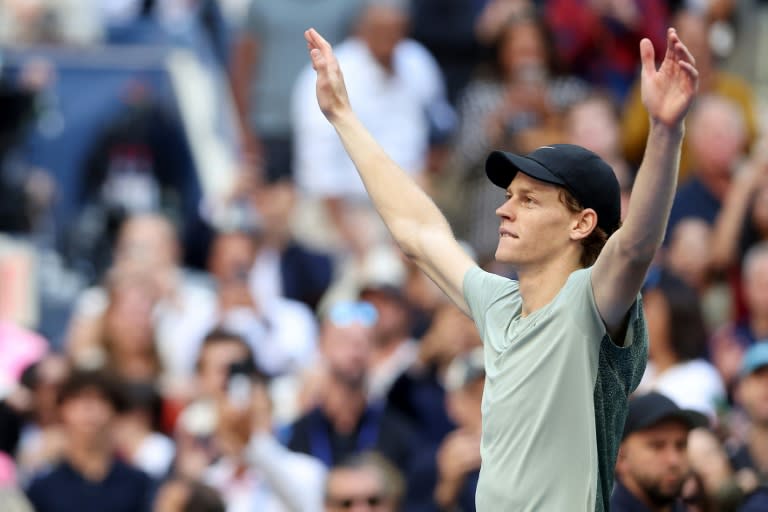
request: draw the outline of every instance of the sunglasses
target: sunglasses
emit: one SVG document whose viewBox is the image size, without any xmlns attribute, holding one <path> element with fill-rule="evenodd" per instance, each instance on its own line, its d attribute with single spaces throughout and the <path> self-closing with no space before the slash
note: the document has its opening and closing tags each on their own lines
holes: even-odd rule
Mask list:
<svg viewBox="0 0 768 512">
<path fill-rule="evenodd" d="M 362 301 L 352 302 L 347 301 L 334 304 L 330 309 L 327 316 L 328 320 L 333 324 L 339 327 L 346 327 L 356 323 L 361 324 L 366 327 L 373 327 L 376 323 L 378 319 L 378 314 L 376 309 L 372 304 Z"/>
<path fill-rule="evenodd" d="M 371 496 L 351 497 L 328 497 L 326 500 L 327 505 L 332 508 L 341 509 L 350 509 L 354 506 L 359 504 L 366 505 L 371 508 L 375 508 L 385 503 L 385 497 L 380 495 L 369 495 Z"/>
</svg>

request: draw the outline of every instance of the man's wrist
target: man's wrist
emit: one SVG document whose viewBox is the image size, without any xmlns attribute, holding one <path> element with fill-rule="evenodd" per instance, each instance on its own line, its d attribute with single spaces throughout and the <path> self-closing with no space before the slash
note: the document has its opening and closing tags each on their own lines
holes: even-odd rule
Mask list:
<svg viewBox="0 0 768 512">
<path fill-rule="evenodd" d="M 649 138 L 655 136 L 661 136 L 673 140 L 677 139 L 682 141 L 685 133 L 685 126 L 683 121 L 670 125 L 662 122 L 651 117 L 650 122 Z"/>
</svg>

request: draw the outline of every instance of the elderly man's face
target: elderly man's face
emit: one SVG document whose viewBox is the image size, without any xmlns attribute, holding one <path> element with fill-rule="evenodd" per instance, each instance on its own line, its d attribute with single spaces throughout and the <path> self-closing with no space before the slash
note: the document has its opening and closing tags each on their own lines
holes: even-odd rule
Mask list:
<svg viewBox="0 0 768 512">
<path fill-rule="evenodd" d="M 346 468 L 333 470 L 328 477 L 325 508 L 326 512 L 395 512 L 395 504 L 386 497 L 382 480 L 373 468 Z"/>
</svg>

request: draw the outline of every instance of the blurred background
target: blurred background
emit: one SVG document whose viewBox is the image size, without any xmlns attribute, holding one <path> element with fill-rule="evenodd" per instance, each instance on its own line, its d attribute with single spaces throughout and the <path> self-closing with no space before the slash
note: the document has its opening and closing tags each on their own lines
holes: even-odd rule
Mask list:
<svg viewBox="0 0 768 512">
<path fill-rule="evenodd" d="M 749 0 L 0 0 L 0 509 L 50 511 L 472 510 L 480 460 L 480 405 L 484 375 L 479 334 L 468 320 L 401 254 L 372 209 L 350 160 L 317 107 L 303 32 L 313 26 L 335 45 L 355 111 L 382 146 L 436 200 L 465 246 L 486 270 L 513 277 L 509 269 L 492 260 L 499 232 L 494 210 L 504 194 L 485 179 L 484 159 L 491 148 L 524 153 L 544 144 L 567 141 L 592 149 L 614 166 L 627 205 L 649 127 L 639 93 L 639 40 L 648 36 L 661 59 L 667 26 L 674 26 L 697 60 L 701 90 L 687 122 L 679 186 L 666 239 L 643 290 L 650 335 L 650 363 L 638 393 L 657 391 L 709 418 L 708 443 L 690 443 L 687 475 L 695 481 L 690 510 L 739 510 L 746 498 L 768 483 L 768 357 L 744 354 L 768 344 L 768 64 L 768 1 Z"/>
</svg>

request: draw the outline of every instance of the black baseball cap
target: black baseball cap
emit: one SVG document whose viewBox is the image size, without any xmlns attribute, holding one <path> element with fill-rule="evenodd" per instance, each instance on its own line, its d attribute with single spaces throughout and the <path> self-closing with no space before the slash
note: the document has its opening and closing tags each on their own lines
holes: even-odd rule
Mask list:
<svg viewBox="0 0 768 512">
<path fill-rule="evenodd" d="M 568 144 L 555 144 L 547 146 L 543 146 L 524 156 L 502 151 L 492 151 L 486 161 L 486 175 L 497 186 L 506 189 L 518 171 L 538 180 L 561 186 L 568 190 L 584 208 L 593 208 L 597 214 L 598 224 L 609 236 L 618 229 L 620 222 L 621 207 L 619 183 L 612 168 L 596 154 L 580 146 Z"/>
<path fill-rule="evenodd" d="M 695 411 L 680 408 L 669 398 L 657 392 L 651 392 L 631 399 L 629 403 L 629 410 L 622 438 L 624 439 L 633 432 L 644 430 L 670 419 L 678 420 L 685 424 L 689 429 L 708 426 L 709 422 L 705 415 Z"/>
</svg>

